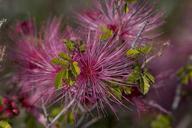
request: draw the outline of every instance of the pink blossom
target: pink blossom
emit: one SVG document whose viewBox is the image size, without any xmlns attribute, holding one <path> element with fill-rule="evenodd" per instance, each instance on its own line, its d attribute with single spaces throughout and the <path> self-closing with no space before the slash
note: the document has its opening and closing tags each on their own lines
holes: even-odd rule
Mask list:
<svg viewBox="0 0 192 128">
<path fill-rule="evenodd" d="M 20 80 L 20 81 L 19 85 L 23 88 L 22 89 L 21 93 L 26 93 L 31 94 L 31 102 L 34 103 L 42 99 L 38 99 L 42 97 L 46 99 L 46 100 L 50 99 L 53 94 L 55 90 L 54 85 L 54 79 L 55 75 L 59 69 L 55 66 L 51 64 L 51 59 L 57 56 L 59 52 L 64 51 L 65 51 L 64 44 L 63 46 L 61 34 L 60 35 L 59 30 L 60 22 L 55 19 L 49 23 L 48 24 L 39 34 L 39 35 L 35 32 L 35 28 L 33 23 L 30 21 L 25 21 L 17 24 L 16 28 L 16 32 L 18 32 L 18 38 L 17 36 L 16 43 L 17 47 L 15 51 L 13 56 L 15 60 L 18 65 L 18 76 Z"/>
<path fill-rule="evenodd" d="M 71 33 L 73 32 L 68 30 L 69 34 L 65 34 L 63 39 L 59 32 L 59 22 L 54 20 L 41 32 L 40 37 L 32 33 L 31 27 L 25 26 L 25 31 L 31 32 L 26 34 L 20 31 L 21 35 L 17 42 L 16 57 L 16 61 L 18 65 L 18 76 L 20 80 L 19 84 L 21 85 L 22 89 L 21 93 L 26 93 L 31 95 L 30 103 L 41 103 L 41 99 L 42 100 L 53 103 L 62 100 L 66 102 L 63 104 L 67 104 L 73 99 L 75 99 L 76 103 L 80 104 L 85 107 L 92 106 L 96 104 L 103 106 L 103 104 L 108 104 L 112 109 L 111 102 L 121 103 L 120 99 L 117 96 L 113 91 L 113 87 L 117 86 L 121 88 L 129 86 L 133 86 L 127 82 L 127 78 L 131 70 L 131 64 L 134 62 L 126 56 L 127 45 L 124 41 L 119 45 L 117 39 L 111 40 L 113 41 L 104 42 L 100 39 L 100 35 L 96 32 L 89 32 L 86 40 L 81 40 L 85 46 L 85 52 L 80 52 L 77 48 L 72 51 L 66 50 L 66 46 L 63 40 L 70 39 L 74 39 L 75 46 L 78 42 L 80 38 L 75 38 L 75 35 Z M 62 66 L 54 65 L 51 61 L 55 58 L 61 53 L 66 53 L 71 57 L 73 61 L 78 63 L 80 69 L 80 73 L 77 77 L 74 84 L 70 86 L 63 78 L 63 84 L 61 88 L 57 89 L 55 86 L 55 78 L 58 72 L 62 70 Z M 66 66 L 65 70 L 68 70 Z"/>
<path fill-rule="evenodd" d="M 141 0 L 137 2 L 130 4 L 126 4 L 126 2 L 122 0 L 118 1 L 119 0 L 106 0 L 106 2 L 102 2 L 94 1 L 94 6 L 96 6 L 97 7 L 83 12 L 85 13 L 78 14 L 82 26 L 90 30 L 97 30 L 95 31 L 101 30 L 102 27 L 106 27 L 112 31 L 114 35 L 117 35 L 122 39 L 127 41 L 129 45 L 136 39 L 138 34 L 142 29 L 142 33 L 139 39 L 145 42 L 150 40 L 159 35 L 159 34 L 152 35 L 146 34 L 152 30 L 154 30 L 164 23 L 163 18 L 163 13 L 157 10 L 154 3 L 151 3 L 147 0 Z M 127 5 L 127 12 L 125 9 Z"/>
</svg>

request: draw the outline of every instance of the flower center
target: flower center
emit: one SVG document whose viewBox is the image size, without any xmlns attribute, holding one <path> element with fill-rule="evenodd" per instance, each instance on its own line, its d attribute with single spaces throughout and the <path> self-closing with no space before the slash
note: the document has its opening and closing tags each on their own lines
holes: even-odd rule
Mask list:
<svg viewBox="0 0 192 128">
<path fill-rule="evenodd" d="M 96 63 L 98 62 L 94 60 L 89 58 L 90 59 L 85 58 L 83 60 L 82 59 L 80 64 L 81 70 L 81 74 L 84 78 L 89 79 L 94 78 L 100 76 L 102 69 L 102 67 L 98 65 L 100 64 Z"/>
</svg>

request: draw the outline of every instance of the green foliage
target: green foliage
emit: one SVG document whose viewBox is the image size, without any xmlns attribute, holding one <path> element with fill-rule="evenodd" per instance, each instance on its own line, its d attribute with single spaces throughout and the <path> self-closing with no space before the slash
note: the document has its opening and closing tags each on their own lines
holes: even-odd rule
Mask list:
<svg viewBox="0 0 192 128">
<path fill-rule="evenodd" d="M 130 56 L 135 56 L 141 53 L 136 49 L 130 49 L 127 51 L 127 55 Z"/>
<path fill-rule="evenodd" d="M 129 49 L 127 52 L 127 56 L 132 56 L 130 57 L 136 58 L 140 56 L 141 55 L 145 55 L 149 54 L 152 50 L 152 46 L 150 45 L 145 45 L 145 46 L 134 48 Z"/>
<path fill-rule="evenodd" d="M 53 117 L 54 117 L 58 115 L 61 110 L 61 108 L 57 106 L 54 106 L 52 110 L 50 111 L 50 115 L 48 116 Z"/>
<path fill-rule="evenodd" d="M 74 61 L 72 64 L 72 71 L 75 77 L 76 76 L 80 74 L 80 69 L 78 65 L 78 62 Z"/>
<path fill-rule="evenodd" d="M 150 45 L 146 45 L 144 46 L 136 48 L 139 49 L 137 50 L 141 52 L 139 53 L 147 54 L 151 52 L 152 50 L 152 46 Z"/>
<path fill-rule="evenodd" d="M 68 64 L 69 63 L 65 60 L 63 60 L 59 58 L 53 58 L 51 61 L 53 64 L 62 66 L 66 67 Z"/>
<path fill-rule="evenodd" d="M 62 87 L 63 83 L 63 79 L 64 75 L 66 72 L 62 70 L 56 74 L 55 81 L 55 85 L 56 89 L 58 89 Z"/>
<path fill-rule="evenodd" d="M 64 41 L 66 45 L 66 46 L 69 51 L 73 51 L 75 48 L 75 42 L 74 42 L 70 40 L 66 40 Z"/>
<path fill-rule="evenodd" d="M 113 33 L 114 32 L 105 26 L 101 26 L 101 28 L 100 28 L 102 33 L 100 38 L 102 39 L 100 40 L 106 40 L 110 38 L 111 36 L 112 38 Z"/>
<path fill-rule="evenodd" d="M 70 61 L 72 60 L 70 56 L 65 53 L 61 52 L 63 53 L 59 53 L 59 57 L 63 59 L 63 60 Z"/>
<path fill-rule="evenodd" d="M 1 120 L 0 123 L 0 128 L 13 128 L 11 126 L 7 121 Z"/>
<path fill-rule="evenodd" d="M 131 3 L 134 3 L 138 0 L 125 0 L 124 10 L 122 10 L 126 13 L 130 12 L 129 11 L 129 6 L 127 6 Z"/>
<path fill-rule="evenodd" d="M 75 122 L 75 118 L 73 113 L 71 112 L 67 112 L 67 113 L 63 115 L 57 120 L 55 124 L 57 128 L 70 127 L 68 126 L 74 127 Z M 50 119 L 54 118 L 56 116 L 60 113 L 63 108 L 62 107 L 57 105 L 57 106 L 52 107 L 52 109 L 50 111 L 50 116 L 49 114 Z"/>
<path fill-rule="evenodd" d="M 177 74 L 180 79 L 180 83 L 184 85 L 188 85 L 190 81 L 191 79 L 192 81 L 192 64 L 187 64 L 187 65 L 183 67 L 179 70 Z"/>
<path fill-rule="evenodd" d="M 169 117 L 165 115 L 158 115 L 155 120 L 154 119 L 151 123 L 151 128 L 172 128 L 171 125 L 171 121 Z"/>
<path fill-rule="evenodd" d="M 78 51 L 83 53 L 84 51 L 85 53 L 85 44 L 81 41 L 79 40 L 78 42 L 78 40 L 75 42 L 71 40 L 64 40 L 65 45 L 67 48 L 68 52 L 73 52 L 74 50 L 78 50 Z"/>
<path fill-rule="evenodd" d="M 112 93 L 116 98 L 121 99 L 122 97 L 122 92 L 120 87 L 119 86 L 115 86 L 110 88 L 112 92 Z"/>
<path fill-rule="evenodd" d="M 85 44 L 84 44 L 80 42 L 81 43 L 79 47 L 79 51 L 82 53 L 85 52 L 85 48 L 86 48 Z"/>
<path fill-rule="evenodd" d="M 146 68 L 142 67 L 142 65 L 137 62 L 134 66 L 133 70 L 130 74 L 128 78 L 128 82 L 137 84 L 139 87 L 140 92 L 144 95 L 147 94 L 152 84 L 154 84 L 155 80 L 155 79 L 152 74 L 150 74 Z M 152 46 L 150 45 L 145 45 L 143 46 L 129 49 L 126 54 L 127 54 L 127 56 L 137 59 L 139 59 L 141 57 L 148 55 L 152 50 Z"/>
<path fill-rule="evenodd" d="M 62 86 L 64 82 L 70 86 L 72 86 L 74 84 L 77 77 L 80 73 L 81 72 L 80 70 L 80 66 L 79 68 L 78 62 L 72 60 L 72 59 L 68 54 L 61 52 L 63 53 L 59 53 L 59 57 L 58 58 L 54 58 L 50 61 L 54 64 L 61 66 L 62 69 L 56 74 L 55 81 L 55 85 L 56 89 L 58 89 L 62 88 Z"/>
<path fill-rule="evenodd" d="M 67 117 L 67 121 L 70 125 L 74 125 L 75 121 L 75 118 L 73 113 L 71 112 L 69 113 L 68 113 Z"/>
<path fill-rule="evenodd" d="M 128 78 L 128 82 L 138 84 L 140 90 L 142 94 L 145 94 L 143 95 L 147 94 L 152 84 L 154 84 L 155 80 L 154 76 L 147 71 L 147 69 L 142 69 L 138 64 L 134 69 L 132 73 L 130 74 Z"/>
<path fill-rule="evenodd" d="M 123 90 L 125 94 L 130 95 L 132 92 L 132 87 L 124 87 Z"/>
<path fill-rule="evenodd" d="M 129 12 L 128 3 L 126 2 L 124 6 L 124 12 L 127 13 Z"/>
</svg>

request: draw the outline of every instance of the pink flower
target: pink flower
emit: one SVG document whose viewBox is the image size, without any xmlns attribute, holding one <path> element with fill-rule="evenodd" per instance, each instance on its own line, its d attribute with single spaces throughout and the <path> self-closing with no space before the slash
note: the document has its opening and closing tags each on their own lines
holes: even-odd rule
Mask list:
<svg viewBox="0 0 192 128">
<path fill-rule="evenodd" d="M 162 20 L 163 14 L 156 9 L 155 10 L 155 5 L 151 3 L 150 4 L 148 0 L 140 0 L 139 2 L 128 4 L 125 1 L 121 0 L 107 0 L 105 4 L 104 0 L 103 2 L 94 1 L 94 6 L 96 6 L 96 8 L 88 10 L 87 10 L 83 13 L 78 15 L 82 26 L 90 30 L 101 31 L 102 34 L 103 32 L 103 27 L 108 29 L 112 31 L 114 35 L 118 35 L 121 39 L 125 40 L 130 46 L 137 36 L 139 32 L 142 31 L 141 37 L 140 35 L 139 39 L 144 42 L 148 41 L 159 35 L 146 35 L 146 33 L 152 30 L 153 30 L 163 24 L 164 21 Z"/>
<path fill-rule="evenodd" d="M 44 28 L 38 37 L 33 30 L 36 30 L 30 27 L 26 21 L 25 26 L 25 33 L 21 27 L 18 35 L 22 35 L 18 39 L 16 43 L 18 47 L 15 53 L 16 57 L 16 61 L 18 65 L 18 76 L 20 80 L 19 84 L 21 85 L 22 89 L 21 93 L 27 93 L 30 97 L 30 102 L 39 104 L 42 100 L 50 103 L 54 103 L 61 100 L 65 101 L 65 105 L 69 104 L 75 98 L 75 103 L 80 104 L 85 107 L 91 107 L 96 104 L 102 106 L 107 103 L 112 109 L 111 102 L 121 103 L 121 89 L 125 88 L 128 86 L 132 86 L 127 82 L 127 78 L 131 70 L 132 70 L 131 65 L 134 62 L 126 56 L 127 46 L 125 42 L 118 44 L 118 40 L 114 38 L 114 40 L 104 42 L 100 39 L 100 35 L 96 32 L 89 32 L 86 40 L 81 40 L 75 36 L 69 28 L 67 33 L 66 31 L 63 38 L 59 32 L 59 22 L 55 20 L 49 23 L 45 29 Z M 79 68 L 79 72 L 75 76 L 71 69 L 70 65 L 66 66 L 61 65 L 53 63 L 53 59 L 58 59 L 58 57 L 62 55 L 67 55 L 70 64 L 76 64 L 75 68 Z M 61 81 L 62 83 L 61 87 L 56 87 L 55 82 L 59 73 L 63 71 L 67 72 L 67 77 L 61 77 Z M 79 48 L 83 45 L 84 49 L 82 52 Z M 71 42 L 70 46 L 71 50 L 66 42 Z M 74 44 L 74 48 L 72 47 Z"/>
<path fill-rule="evenodd" d="M 99 10 L 81 15 L 80 17 L 88 27 L 88 32 L 84 38 L 80 33 L 78 36 L 69 28 L 61 36 L 59 29 L 60 22 L 55 19 L 42 29 L 40 33 L 37 33 L 32 21 L 20 23 L 16 28 L 16 32 L 20 35 L 16 41 L 17 49 L 15 53 L 19 71 L 17 76 L 20 78 L 20 84 L 22 88 L 22 93 L 26 93 L 30 95 L 31 103 L 42 103 L 42 98 L 45 103 L 54 103 L 63 100 L 65 105 L 71 104 L 74 102 L 73 107 L 79 106 L 87 108 L 96 105 L 102 108 L 106 105 L 113 109 L 112 103 L 117 103 L 122 104 L 121 100 L 124 98 L 123 92 L 129 93 L 131 87 L 135 87 L 132 95 L 128 96 L 130 101 L 135 97 L 142 95 L 142 93 L 136 93 L 140 89 L 135 81 L 132 83 L 128 83 L 128 77 L 133 71 L 136 65 L 132 65 L 137 61 L 138 66 L 142 59 L 134 61 L 136 58 L 129 58 L 126 54 L 129 47 L 136 41 L 141 44 L 144 41 L 152 39 L 143 35 L 142 32 L 146 32 L 161 25 L 161 14 L 154 12 L 154 7 L 147 2 L 140 1 L 138 4 L 133 4 L 129 5 L 129 12 L 121 11 L 126 4 L 126 2 L 113 0 L 110 4 L 109 0 L 104 6 L 106 6 L 104 11 L 102 4 L 96 3 Z M 152 76 L 142 69 L 140 74 L 140 67 L 138 67 L 136 75 L 142 76 L 143 81 L 143 74 L 152 77 L 144 88 L 143 94 L 147 93 L 149 88 L 154 81 Z M 87 32 L 85 29 L 81 29 L 80 32 Z"/>
<path fill-rule="evenodd" d="M 84 53 L 81 53 L 77 52 L 74 57 L 73 59 L 78 62 L 81 71 L 74 86 L 71 89 L 72 92 L 74 92 L 74 96 L 76 96 L 79 100 L 81 102 L 85 105 L 88 104 L 106 104 L 110 105 L 111 100 L 112 101 L 117 103 L 121 101 L 117 98 L 117 94 L 114 93 L 115 88 L 122 88 L 128 86 L 132 86 L 127 83 L 127 78 L 131 70 L 131 65 L 133 62 L 127 58 L 125 53 L 126 51 L 126 43 L 118 44 L 116 40 L 115 40 L 111 42 L 104 42 L 100 40 L 100 38 L 99 34 L 94 32 L 92 37 L 90 33 L 89 35 L 86 42 L 86 49 Z M 117 92 L 115 93 L 122 93 L 117 91 L 119 91 L 120 90 L 116 90 Z"/>
<path fill-rule="evenodd" d="M 13 56 L 15 60 L 18 65 L 18 73 L 17 77 L 19 77 L 20 81 L 19 85 L 23 88 L 22 89 L 21 93 L 27 93 L 31 95 L 31 100 L 30 100 L 32 104 L 38 102 L 36 101 L 41 101 L 41 97 L 45 99 L 46 100 L 50 99 L 54 92 L 55 92 L 54 83 L 54 79 L 55 75 L 59 69 L 55 66 L 51 64 L 51 59 L 57 56 L 61 51 L 65 51 L 64 44 L 63 46 L 61 34 L 60 35 L 59 30 L 60 22 L 55 19 L 54 20 L 48 23 L 46 27 L 47 28 L 42 29 L 40 34 L 39 35 L 35 32 L 35 28 L 33 22 L 29 21 L 25 21 L 17 24 L 16 29 L 17 34 L 18 32 L 18 38 L 17 36 L 16 43 L 17 47 L 15 51 Z"/>
</svg>

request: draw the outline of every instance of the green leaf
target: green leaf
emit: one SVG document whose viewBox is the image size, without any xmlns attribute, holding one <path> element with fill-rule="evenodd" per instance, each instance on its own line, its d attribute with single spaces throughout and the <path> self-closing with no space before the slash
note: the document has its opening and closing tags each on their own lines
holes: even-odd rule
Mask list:
<svg viewBox="0 0 192 128">
<path fill-rule="evenodd" d="M 147 71 L 145 68 L 143 71 L 139 65 L 137 66 L 136 66 L 132 72 L 128 77 L 128 82 L 137 84 L 138 85 L 139 85 L 140 92 L 144 95 L 147 94 L 152 84 L 154 84 L 155 80 L 154 76 Z"/>
<path fill-rule="evenodd" d="M 64 71 L 63 78 L 66 80 L 70 79 L 69 78 L 69 70 L 68 69 Z"/>
<path fill-rule="evenodd" d="M 155 79 L 153 75 L 146 71 L 145 73 L 144 71 L 144 74 L 150 82 L 151 83 L 155 83 Z"/>
<path fill-rule="evenodd" d="M 59 53 L 59 57 L 60 57 L 65 60 L 70 61 L 71 61 L 71 57 L 65 53 L 61 52 L 63 53 Z"/>
<path fill-rule="evenodd" d="M 80 70 L 80 66 L 79 68 L 78 62 L 74 61 L 72 64 L 72 70 L 75 75 L 75 76 L 79 75 L 81 71 Z"/>
<path fill-rule="evenodd" d="M 150 84 L 149 80 L 148 79 L 144 74 L 140 80 L 140 86 L 139 87 L 141 91 L 144 95 L 148 93 L 149 90 L 151 85 Z"/>
<path fill-rule="evenodd" d="M 105 26 L 101 26 L 101 31 L 102 33 L 101 38 L 102 40 L 106 40 L 110 38 L 111 36 L 112 38 L 113 32 L 113 31 L 109 29 Z"/>
<path fill-rule="evenodd" d="M 6 121 L 1 120 L 0 123 L 0 128 L 12 128 L 10 124 Z"/>
<path fill-rule="evenodd" d="M 181 84 L 185 85 L 189 85 L 188 84 L 190 80 L 190 79 L 189 75 L 187 75 L 180 80 Z"/>
<path fill-rule="evenodd" d="M 128 78 L 128 82 L 133 83 L 137 83 L 141 77 L 142 71 L 139 65 L 138 65 L 134 67 L 133 71 L 129 74 Z"/>
<path fill-rule="evenodd" d="M 147 94 L 151 86 L 151 85 L 155 83 L 155 79 L 153 75 L 152 75 L 148 72 L 146 70 L 146 68 L 143 74 L 141 74 L 140 85 L 141 86 L 139 86 L 141 91 L 144 95 Z"/>
<path fill-rule="evenodd" d="M 110 88 L 114 96 L 118 98 L 119 99 L 123 98 L 122 97 L 122 93 L 120 87 L 116 86 L 118 87 L 112 87 Z"/>
<path fill-rule="evenodd" d="M 154 121 L 152 121 L 151 126 L 151 128 L 172 128 L 171 123 L 171 121 L 169 117 L 164 115 L 158 115 Z"/>
<path fill-rule="evenodd" d="M 68 114 L 67 122 L 72 125 L 75 123 L 75 118 L 73 113 L 71 112 L 69 113 Z"/>
<path fill-rule="evenodd" d="M 69 84 L 70 86 L 74 85 L 75 81 L 71 79 L 69 79 Z"/>
<path fill-rule="evenodd" d="M 52 62 L 53 64 L 62 66 L 67 67 L 68 66 L 68 62 L 59 58 L 54 58 L 51 60 L 51 64 Z"/>
<path fill-rule="evenodd" d="M 66 40 L 65 42 L 66 46 L 69 51 L 73 51 L 75 48 L 75 43 L 74 42 L 70 40 Z"/>
<path fill-rule="evenodd" d="M 61 71 L 57 73 L 55 80 L 55 85 L 56 89 L 60 89 L 62 87 L 63 83 L 63 79 L 65 72 L 66 71 L 61 70 Z"/>
<path fill-rule="evenodd" d="M 123 88 L 124 93 L 128 95 L 130 95 L 132 92 L 132 88 L 130 87 L 127 87 Z"/>
<path fill-rule="evenodd" d="M 71 70 L 66 70 L 63 77 L 66 83 L 70 86 L 74 85 L 75 81 L 75 79 L 76 75 L 75 77 Z"/>
<path fill-rule="evenodd" d="M 178 70 L 177 74 L 180 79 L 180 83 L 184 85 L 188 85 L 190 81 L 191 79 L 192 81 L 192 65 L 190 64 L 187 65 L 179 69 L 179 72 Z"/>
<path fill-rule="evenodd" d="M 79 48 L 80 52 L 85 52 L 86 47 L 85 44 L 81 44 Z"/>
<path fill-rule="evenodd" d="M 60 113 L 61 109 L 60 107 L 54 107 L 51 111 L 50 113 L 50 117 L 54 117 L 58 115 Z"/>
<path fill-rule="evenodd" d="M 133 71 L 133 72 L 129 74 L 128 79 L 129 82 L 131 83 L 135 83 L 140 79 L 140 75 L 139 72 Z"/>
<path fill-rule="evenodd" d="M 140 52 L 136 49 L 130 49 L 127 51 L 127 55 L 130 56 L 134 56 L 140 54 Z"/>
<path fill-rule="evenodd" d="M 133 57 L 137 56 L 141 54 L 147 54 L 151 52 L 152 48 L 152 47 L 148 45 L 144 45 L 146 46 L 138 47 L 133 49 L 133 48 L 128 50 L 127 52 L 127 56 L 132 56 Z"/>
<path fill-rule="evenodd" d="M 127 13 L 129 12 L 128 4 L 127 2 L 124 6 L 124 12 Z"/>
<path fill-rule="evenodd" d="M 152 48 L 152 46 L 148 45 L 143 46 L 138 48 L 137 48 L 139 52 L 140 50 L 140 53 L 147 54 L 151 52 Z"/>
</svg>

